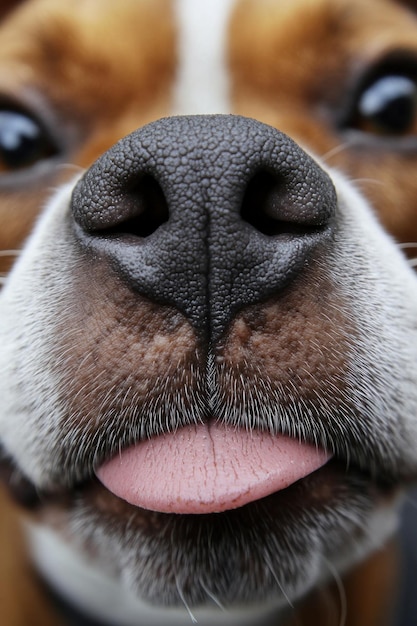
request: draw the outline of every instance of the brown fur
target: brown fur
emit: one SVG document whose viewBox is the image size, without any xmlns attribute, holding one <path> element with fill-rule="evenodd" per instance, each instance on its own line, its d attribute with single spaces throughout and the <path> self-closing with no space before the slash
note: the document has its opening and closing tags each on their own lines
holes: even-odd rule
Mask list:
<svg viewBox="0 0 417 626">
<path fill-rule="evenodd" d="M 353 135 L 349 137 L 338 131 L 334 111 L 344 107 L 340 100 L 361 73 L 370 65 L 392 52 L 403 49 L 417 52 L 417 20 L 413 14 L 393 3 L 382 0 L 339 0 L 335 2 L 324 0 L 284 2 L 245 0 L 237 8 L 232 25 L 230 57 L 234 81 L 233 96 L 236 103 L 234 112 L 255 117 L 281 129 L 325 159 L 330 166 L 339 168 L 350 176 L 378 210 L 382 221 L 389 231 L 400 241 L 415 241 L 417 234 L 414 198 L 410 198 L 409 189 L 417 163 L 415 152 L 393 153 L 379 149 L 371 140 L 365 143 Z M 294 47 L 294 41 L 302 41 L 300 48 Z"/>
<path fill-rule="evenodd" d="M 16 185 L 6 187 L 0 195 L 0 249 L 13 249 L 19 246 L 30 230 L 34 219 L 54 186 L 75 173 L 73 165 L 85 167 L 119 139 L 141 125 L 167 114 L 175 64 L 174 28 L 170 0 L 149 0 L 138 3 L 133 0 L 124 1 L 122 12 L 110 1 L 88 0 L 82 3 L 82 10 L 71 13 L 66 4 L 47 0 L 33 0 L 8 16 L 0 28 L 0 83 L 3 96 L 24 103 L 48 121 L 64 141 L 64 156 L 39 179 L 23 173 L 16 174 Z M 8 260 L 0 259 L 0 268 L 9 266 Z M 95 27 L 90 32 L 89 19 L 94 19 Z M 16 193 L 14 186 L 23 191 Z"/>
</svg>

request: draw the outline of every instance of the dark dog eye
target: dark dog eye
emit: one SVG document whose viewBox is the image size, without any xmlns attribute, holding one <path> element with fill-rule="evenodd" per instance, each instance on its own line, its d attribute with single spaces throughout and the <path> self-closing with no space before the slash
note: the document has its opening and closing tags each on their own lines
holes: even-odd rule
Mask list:
<svg viewBox="0 0 417 626">
<path fill-rule="evenodd" d="M 353 129 L 372 135 L 391 138 L 403 138 L 417 135 L 417 60 L 414 54 L 403 51 L 394 51 L 368 69 L 361 77 L 355 79 L 355 84 L 350 86 L 351 97 L 345 99 L 346 105 L 341 120 L 341 127 L 346 130 Z"/>
<path fill-rule="evenodd" d="M 57 153 L 57 148 L 54 143 L 38 121 L 24 112 L 4 109 L 0 110 L 0 172 L 8 172 L 30 167 L 39 161 L 49 158 Z"/>
<path fill-rule="evenodd" d="M 389 75 L 378 78 L 361 93 L 357 106 L 357 124 L 363 131 L 391 134 L 403 134 L 413 131 L 416 124 L 417 100 L 417 87 L 416 82 L 407 76 L 395 75 Z"/>
</svg>

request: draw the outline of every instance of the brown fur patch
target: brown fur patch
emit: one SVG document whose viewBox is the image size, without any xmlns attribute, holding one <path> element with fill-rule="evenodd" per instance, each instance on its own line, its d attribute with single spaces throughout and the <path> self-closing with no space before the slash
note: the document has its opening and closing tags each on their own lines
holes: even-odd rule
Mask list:
<svg viewBox="0 0 417 626">
<path fill-rule="evenodd" d="M 417 240 L 417 221 L 415 217 L 415 170 L 417 166 L 416 149 L 410 149 L 397 138 L 382 139 L 371 135 L 359 137 L 340 126 L 340 117 L 360 76 L 393 52 L 404 50 L 417 52 L 417 18 L 394 3 L 383 0 L 337 0 L 299 0 L 280 2 L 268 0 L 243 0 L 238 3 L 232 22 L 229 55 L 233 79 L 234 112 L 254 117 L 275 126 L 324 159 L 330 166 L 339 168 L 355 181 L 377 210 L 383 224 L 400 242 Z"/>
<path fill-rule="evenodd" d="M 60 156 L 39 171 L 15 173 L 0 186 L 0 220 L 3 226 L 0 236 L 0 249 L 17 248 L 27 235 L 52 187 L 74 173 L 74 168 L 62 171 L 62 163 L 68 162 L 83 167 L 89 166 L 95 158 L 119 139 L 143 124 L 168 114 L 176 63 L 176 42 L 171 0 L 125 0 L 122 11 L 117 3 L 106 0 L 77 0 L 76 6 L 51 0 L 35 0 L 24 4 L 0 26 L 0 94 L 41 119 L 63 143 Z M 6 270 L 10 262 L 0 260 L 0 269 Z"/>
</svg>

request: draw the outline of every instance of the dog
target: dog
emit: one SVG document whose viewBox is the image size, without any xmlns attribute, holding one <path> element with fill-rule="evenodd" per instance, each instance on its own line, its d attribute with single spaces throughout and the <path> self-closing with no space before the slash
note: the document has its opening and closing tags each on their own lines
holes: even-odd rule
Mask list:
<svg viewBox="0 0 417 626">
<path fill-rule="evenodd" d="M 0 49 L 1 260 L 5 283 L 0 296 L 0 420 L 1 470 L 7 492 L 2 496 L 1 623 L 7 626 L 86 624 L 128 626 L 167 624 L 377 626 L 392 624 L 399 564 L 394 539 L 403 494 L 417 477 L 417 282 L 412 262 L 417 240 L 415 169 L 417 162 L 417 19 L 413 0 L 129 0 L 119 3 L 104 0 L 10 0 L 1 4 Z"/>
</svg>

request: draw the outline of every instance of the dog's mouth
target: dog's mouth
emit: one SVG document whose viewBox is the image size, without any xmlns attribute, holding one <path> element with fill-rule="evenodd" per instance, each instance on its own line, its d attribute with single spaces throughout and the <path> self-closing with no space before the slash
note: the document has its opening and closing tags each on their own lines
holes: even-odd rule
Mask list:
<svg viewBox="0 0 417 626">
<path fill-rule="evenodd" d="M 96 474 L 105 487 L 115 495 L 133 505 L 158 512 L 187 514 L 214 513 L 235 509 L 284 489 L 322 467 L 333 455 L 317 447 L 283 435 L 273 435 L 266 432 L 241 430 L 213 421 L 184 427 L 174 432 L 146 440 L 126 449 L 98 468 Z"/>
<path fill-rule="evenodd" d="M 356 433 L 343 430 L 343 423 L 334 417 L 333 430 L 323 428 L 317 416 L 315 429 L 295 420 L 289 429 L 282 421 L 268 427 L 267 420 L 256 426 L 239 411 L 240 419 L 214 418 L 185 417 L 182 424 L 178 413 L 175 422 L 169 429 L 161 427 L 146 434 L 124 423 L 124 430 L 117 430 L 114 422 L 109 422 L 99 431 L 80 433 L 79 439 L 88 445 L 71 449 L 64 443 L 59 458 L 60 473 L 54 473 L 52 482 L 46 486 L 33 483 L 7 452 L 0 447 L 0 475 L 16 500 L 26 508 L 34 510 L 49 504 L 68 503 L 91 488 L 140 510 L 165 514 L 190 515 L 225 513 L 242 508 L 275 495 L 291 493 L 312 480 L 317 487 L 323 477 L 322 486 L 325 490 L 327 478 L 337 475 L 340 484 L 353 479 L 374 489 L 385 498 L 398 484 L 400 476 L 389 465 L 390 455 L 383 456 L 387 466 L 377 465 L 378 458 L 356 438 Z M 74 441 L 74 432 L 63 433 L 65 441 Z M 363 441 L 373 440 L 364 433 Z M 329 413 L 323 419 L 330 420 Z"/>
<path fill-rule="evenodd" d="M 319 436 L 307 438 L 297 435 L 239 426 L 212 418 L 197 424 L 180 425 L 168 432 L 130 441 L 103 452 L 83 478 L 69 485 L 47 492 L 16 478 L 22 473 L 15 470 L 8 483 L 22 504 L 31 509 L 36 520 L 46 521 L 61 533 L 64 519 L 66 536 L 95 559 L 98 553 L 116 567 L 128 568 L 130 589 L 151 604 L 177 607 L 185 596 L 191 607 L 207 604 L 207 591 L 226 605 L 260 602 L 277 596 L 277 570 L 279 574 L 279 587 L 297 595 L 317 573 L 317 554 L 322 552 L 325 559 L 336 556 L 343 561 L 346 552 L 369 541 L 363 521 L 377 507 L 392 499 L 395 484 L 349 460 L 337 450 L 336 441 Z"/>
</svg>

